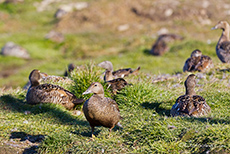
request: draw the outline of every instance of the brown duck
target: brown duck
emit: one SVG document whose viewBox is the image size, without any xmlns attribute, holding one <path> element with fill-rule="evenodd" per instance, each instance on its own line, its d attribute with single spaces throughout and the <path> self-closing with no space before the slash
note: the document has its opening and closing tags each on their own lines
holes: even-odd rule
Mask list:
<svg viewBox="0 0 230 154">
<path fill-rule="evenodd" d="M 167 52 L 169 50 L 169 46 L 168 48 L 167 43 L 172 41 L 175 40 L 183 40 L 184 38 L 182 36 L 174 34 L 161 34 L 156 41 L 152 47 L 151 51 L 150 49 L 150 54 L 157 56 L 160 56 Z"/>
<path fill-rule="evenodd" d="M 191 54 L 191 57 L 187 59 L 185 63 L 183 68 L 183 72 L 192 72 L 196 71 L 203 72 L 209 69 L 209 68 L 213 68 L 214 66 L 212 60 L 209 56 L 202 55 L 202 52 L 199 50 L 198 49 L 194 50 Z"/>
<path fill-rule="evenodd" d="M 222 33 L 221 37 L 220 37 L 218 42 L 216 46 L 216 53 L 219 59 L 224 63 L 230 63 L 230 48 L 229 31 L 229 25 L 227 21 L 221 21 L 216 24 L 218 25 L 216 25 L 211 29 L 222 29 L 223 32 Z"/>
<path fill-rule="evenodd" d="M 137 74 L 137 73 L 140 69 L 140 67 L 136 68 L 138 69 L 133 70 L 130 68 L 120 69 L 116 71 L 113 71 L 113 66 L 111 62 L 109 61 L 104 61 L 100 63 L 99 62 L 98 66 L 103 68 L 106 69 L 105 75 L 106 73 L 107 75 L 107 76 L 111 77 L 106 79 L 105 77 L 104 80 L 107 81 L 112 80 L 114 78 L 123 78 L 129 75 L 130 74 L 135 74 L 133 75 Z"/>
<path fill-rule="evenodd" d="M 84 102 L 84 100 L 82 99 L 78 99 L 74 94 L 67 90 L 57 85 L 49 84 L 39 84 L 39 81 L 41 77 L 40 72 L 40 71 L 35 69 L 30 73 L 29 78 L 31 85 L 28 90 L 27 92 L 26 99 L 28 104 L 50 103 L 51 103 L 64 105 L 63 106 L 68 109 L 72 109 L 78 104 L 80 104 Z"/>
<path fill-rule="evenodd" d="M 112 93 L 116 95 L 118 93 L 116 92 L 121 90 L 126 86 L 133 85 L 128 83 L 127 82 L 127 81 L 122 78 L 116 78 L 118 79 L 114 79 L 106 82 L 109 86 L 110 89 L 111 87 Z"/>
<path fill-rule="evenodd" d="M 197 117 L 204 116 L 211 112 L 211 108 L 209 106 L 206 102 L 204 98 L 196 94 L 194 89 L 196 84 L 195 77 L 195 76 L 196 75 L 192 74 L 188 76 L 184 84 L 185 84 L 186 91 L 185 95 L 183 95 L 178 98 L 177 99 L 175 104 L 173 105 L 171 110 L 170 113 L 173 116 L 190 116 Z"/>
<path fill-rule="evenodd" d="M 127 82 L 123 77 L 128 76 L 130 74 L 135 74 L 139 71 L 140 67 L 139 66 L 136 70 L 132 70 L 131 68 L 124 69 L 120 69 L 116 71 L 113 72 L 113 66 L 111 62 L 109 61 L 104 61 L 99 64 L 99 66 L 105 69 L 106 69 L 104 77 L 104 81 L 108 84 L 111 89 L 113 94 L 117 94 L 117 91 L 122 90 L 125 86 L 129 85 L 133 85 L 132 84 L 128 84 Z M 118 77 L 121 76 L 123 76 L 122 77 Z"/>
<path fill-rule="evenodd" d="M 94 127 L 97 126 L 103 126 L 109 128 L 110 131 L 109 134 L 110 137 L 111 130 L 116 126 L 114 125 L 120 125 L 119 122 L 119 121 L 121 118 L 119 108 L 116 102 L 110 98 L 106 97 L 104 97 L 104 90 L 102 85 L 98 82 L 95 82 L 90 85 L 90 86 L 82 95 L 92 93 L 94 94 L 87 100 L 86 101 L 83 106 L 83 110 L 84 114 L 92 129 L 92 137 L 94 137 L 93 132 L 94 134 Z"/>
</svg>

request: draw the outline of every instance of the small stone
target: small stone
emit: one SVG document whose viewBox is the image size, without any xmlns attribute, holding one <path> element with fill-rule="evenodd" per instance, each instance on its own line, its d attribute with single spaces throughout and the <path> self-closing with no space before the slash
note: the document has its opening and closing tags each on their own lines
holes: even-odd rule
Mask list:
<svg viewBox="0 0 230 154">
<path fill-rule="evenodd" d="M 129 25 L 127 24 L 122 25 L 118 26 L 117 30 L 120 31 L 125 31 L 129 29 Z"/>
<path fill-rule="evenodd" d="M 166 17 L 170 17 L 173 13 L 173 11 L 170 7 L 170 9 L 167 9 L 164 13 Z"/>
<path fill-rule="evenodd" d="M 167 34 L 168 33 L 168 29 L 166 28 L 161 28 L 157 33 L 158 35 Z"/>
<path fill-rule="evenodd" d="M 23 48 L 18 45 L 14 44 L 16 43 L 11 42 L 7 42 L 2 48 L 1 50 L 1 54 L 5 56 L 13 56 L 21 58 L 28 59 L 30 58 L 30 56 L 26 49 Z"/>
<path fill-rule="evenodd" d="M 56 42 L 60 43 L 64 41 L 65 39 L 63 34 L 59 32 L 53 30 L 51 31 L 47 34 L 46 34 L 45 38 L 53 41 Z"/>
<path fill-rule="evenodd" d="M 74 3 L 73 6 L 76 10 L 80 10 L 84 9 L 88 7 L 88 3 L 86 2 L 76 2 L 78 3 Z"/>
</svg>

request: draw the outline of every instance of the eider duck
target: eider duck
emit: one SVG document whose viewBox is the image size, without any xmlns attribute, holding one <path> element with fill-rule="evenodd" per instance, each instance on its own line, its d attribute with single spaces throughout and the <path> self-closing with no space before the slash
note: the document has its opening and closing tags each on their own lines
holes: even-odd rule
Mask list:
<svg viewBox="0 0 230 154">
<path fill-rule="evenodd" d="M 216 25 L 211 29 L 222 29 L 223 31 L 221 37 L 220 37 L 218 42 L 216 46 L 216 53 L 219 59 L 224 63 L 230 63 L 230 48 L 229 31 L 229 25 L 227 21 L 221 21 L 216 24 L 218 25 Z"/>
<path fill-rule="evenodd" d="M 198 117 L 206 115 L 211 112 L 211 109 L 202 96 L 196 95 L 195 90 L 196 81 L 195 80 L 195 76 L 194 74 L 190 74 L 187 78 L 184 84 L 185 85 L 186 93 L 178 98 L 177 99 L 175 104 L 173 105 L 171 110 L 170 113 L 173 116 L 189 116 Z"/>
<path fill-rule="evenodd" d="M 160 56 L 167 52 L 169 49 L 169 48 L 166 43 L 167 43 L 173 40 L 183 40 L 184 38 L 182 36 L 174 34 L 161 34 L 156 41 L 152 47 L 150 51 L 150 54 L 157 56 Z"/>
<path fill-rule="evenodd" d="M 111 62 L 109 61 L 104 61 L 99 64 L 99 66 L 105 69 L 106 69 L 104 77 L 104 81 L 109 85 L 107 86 L 111 88 L 113 94 L 117 94 L 117 91 L 122 90 L 125 86 L 129 85 L 125 79 L 123 79 L 124 76 L 128 76 L 130 74 L 134 74 L 139 71 L 140 67 L 139 67 L 135 70 L 134 71 L 130 68 L 124 69 L 120 69 L 114 72 L 112 72 L 113 70 L 113 66 Z M 118 77 L 121 76 L 123 77 Z"/>
<path fill-rule="evenodd" d="M 106 82 L 107 81 L 112 80 L 112 78 L 123 78 L 129 75 L 130 74 L 136 74 L 140 69 L 140 67 L 136 68 L 138 69 L 133 70 L 130 68 L 120 69 L 116 71 L 113 71 L 113 66 L 111 62 L 109 61 L 104 61 L 100 63 L 99 62 L 98 66 L 103 68 L 106 69 L 107 76 L 111 78 L 104 78 Z"/>
<path fill-rule="evenodd" d="M 113 99 L 106 97 L 104 97 L 104 90 L 102 85 L 98 82 L 95 82 L 90 85 L 90 86 L 83 94 L 83 95 L 91 93 L 93 93 L 93 95 L 87 100 L 85 102 L 83 106 L 83 110 L 84 114 L 92 129 L 92 139 L 94 136 L 94 127 L 97 126 L 103 126 L 109 128 L 110 131 L 109 134 L 110 137 L 111 130 L 116 126 L 114 125 L 120 125 L 118 121 L 122 118 L 121 117 L 118 105 Z"/>
<path fill-rule="evenodd" d="M 209 68 L 213 68 L 214 66 L 212 60 L 209 56 L 203 55 L 202 56 L 202 52 L 199 50 L 198 49 L 194 50 L 191 54 L 191 57 L 187 59 L 185 63 L 183 68 L 183 72 L 192 72 L 196 71 L 203 72 L 209 69 Z"/>
<path fill-rule="evenodd" d="M 80 104 L 84 102 L 84 100 L 82 99 L 78 99 L 74 94 L 69 91 L 65 89 L 60 86 L 51 84 L 40 84 L 39 81 L 41 77 L 40 71 L 35 69 L 30 73 L 29 78 L 31 85 L 28 90 L 26 96 L 26 100 L 28 104 L 33 104 L 31 105 L 42 103 L 49 103 L 60 104 L 62 105 L 69 110 L 74 108 L 77 104 Z"/>
<path fill-rule="evenodd" d="M 111 89 L 113 94 L 115 95 L 118 93 L 116 92 L 121 90 L 126 86 L 133 85 L 128 83 L 127 82 L 127 81 L 122 78 L 116 78 L 118 79 L 114 79 L 106 82 Z"/>
</svg>

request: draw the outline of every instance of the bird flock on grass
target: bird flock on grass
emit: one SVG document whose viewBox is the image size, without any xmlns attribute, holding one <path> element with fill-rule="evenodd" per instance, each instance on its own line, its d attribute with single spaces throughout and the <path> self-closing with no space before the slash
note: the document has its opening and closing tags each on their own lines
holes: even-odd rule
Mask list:
<svg viewBox="0 0 230 154">
<path fill-rule="evenodd" d="M 104 96 L 104 89 L 101 83 L 97 82 L 92 83 L 82 95 L 93 93 L 93 94 L 89 99 L 85 100 L 77 97 L 71 92 L 58 85 L 56 85 L 45 83 L 41 84 L 40 82 L 48 78 L 52 80 L 60 80 L 64 81 L 66 78 L 54 76 L 50 76 L 35 69 L 29 74 L 29 87 L 26 96 L 27 103 L 33 105 L 43 103 L 51 103 L 63 105 L 68 110 L 74 109 L 76 105 L 84 103 L 83 108 L 83 112 L 92 130 L 92 138 L 94 138 L 94 130 L 95 126 L 103 126 L 109 128 L 109 137 L 112 129 L 117 125 L 122 127 L 119 121 L 122 119 L 119 109 L 118 104 L 112 99 Z M 203 97 L 196 94 L 195 90 L 196 82 L 194 74 L 190 74 L 184 83 L 185 87 L 185 94 L 177 98 L 175 103 L 172 107 L 170 112 L 171 116 L 189 116 L 194 117 L 207 116 L 211 111 L 211 109 Z M 112 94 L 115 95 L 122 89 L 131 85 L 123 78 L 130 75 L 137 75 L 140 67 L 135 69 L 127 68 L 114 71 L 112 63 L 109 61 L 103 61 L 97 65 L 105 70 L 104 75 L 104 81 L 111 90 Z M 209 56 L 203 55 L 199 49 L 195 49 L 191 54 L 191 55 L 185 62 L 183 68 L 183 72 L 205 72 L 214 66 L 212 60 Z M 221 62 L 226 63 L 230 63 L 230 50 L 229 29 L 229 25 L 227 21 L 219 21 L 212 29 L 222 29 L 222 34 L 216 46 L 216 53 Z M 168 48 L 166 42 L 174 40 L 182 40 L 183 37 L 173 34 L 163 34 L 165 35 L 160 35 L 150 52 L 151 54 L 159 56 L 167 52 Z M 70 64 L 64 75 L 67 77 L 75 68 L 74 64 Z"/>
</svg>

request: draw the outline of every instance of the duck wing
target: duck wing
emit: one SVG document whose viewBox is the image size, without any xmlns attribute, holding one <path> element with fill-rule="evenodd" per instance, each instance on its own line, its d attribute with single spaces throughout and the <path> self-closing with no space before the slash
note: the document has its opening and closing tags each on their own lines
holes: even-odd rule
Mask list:
<svg viewBox="0 0 230 154">
<path fill-rule="evenodd" d="M 196 64 L 195 70 L 200 71 L 200 72 L 205 71 L 206 68 L 212 68 L 213 67 L 213 63 L 212 60 L 209 56 L 204 56 L 206 55 L 202 56 L 200 60 L 197 65 Z"/>
<path fill-rule="evenodd" d="M 225 41 L 220 44 L 220 49 L 224 50 L 226 53 L 230 53 L 230 41 Z"/>
<path fill-rule="evenodd" d="M 183 68 L 183 72 L 187 72 L 185 71 L 191 72 L 195 70 L 195 62 L 193 58 L 188 58 L 185 63 Z"/>
<path fill-rule="evenodd" d="M 115 78 L 122 77 L 122 78 L 129 75 L 132 71 L 132 69 L 130 68 L 126 68 L 124 69 L 120 69 L 116 71 L 113 71 L 112 73 Z"/>
<path fill-rule="evenodd" d="M 171 115 L 174 116 L 184 115 L 197 117 L 200 116 L 208 114 L 211 110 L 207 103 L 206 103 L 204 98 L 198 95 L 188 96 L 190 95 L 184 95 L 182 96 L 181 96 L 177 99 L 175 104 L 173 106 L 170 112 Z"/>
<path fill-rule="evenodd" d="M 117 103 L 115 103 L 117 102 L 112 99 L 107 97 L 105 98 L 108 104 L 112 107 L 114 107 L 112 108 L 116 111 L 117 109 L 118 113 L 120 111 Z"/>
<path fill-rule="evenodd" d="M 42 102 L 50 102 L 60 104 L 67 104 L 71 103 L 72 105 L 70 106 L 73 106 L 73 104 L 79 104 L 84 102 L 84 99 L 79 99 L 71 92 L 67 90 L 62 87 L 57 85 L 49 84 L 46 83 L 46 84 L 39 85 L 35 87 L 35 89 L 37 96 L 38 97 L 40 98 Z M 66 105 L 68 106 L 70 105 Z M 68 108 L 70 107 L 66 107 Z"/>
</svg>

